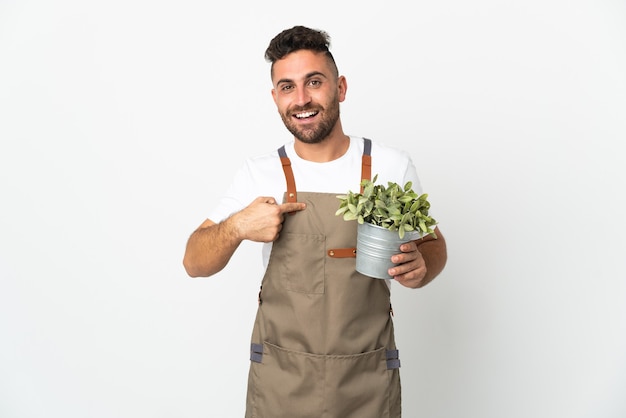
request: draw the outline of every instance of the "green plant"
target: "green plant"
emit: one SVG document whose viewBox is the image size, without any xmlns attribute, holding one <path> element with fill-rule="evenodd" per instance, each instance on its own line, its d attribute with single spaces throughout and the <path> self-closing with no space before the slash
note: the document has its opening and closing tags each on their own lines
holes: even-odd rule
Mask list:
<svg viewBox="0 0 626 418">
<path fill-rule="evenodd" d="M 345 195 L 336 196 L 340 201 L 340 206 L 334 215 L 338 216 L 343 215 L 344 221 L 355 220 L 360 224 L 368 223 L 380 226 L 392 231 L 398 231 L 399 237 L 403 239 L 406 232 L 417 231 L 423 236 L 430 234 L 435 235 L 433 227 L 438 222 L 428 215 L 430 205 L 427 194 L 419 195 L 412 190 L 412 182 L 407 182 L 403 189 L 398 183 L 388 182 L 387 187 L 376 183 L 378 174 L 371 181 L 366 179 L 362 180 L 361 185 L 363 189 L 362 193 L 355 193 L 350 191 Z"/>
</svg>

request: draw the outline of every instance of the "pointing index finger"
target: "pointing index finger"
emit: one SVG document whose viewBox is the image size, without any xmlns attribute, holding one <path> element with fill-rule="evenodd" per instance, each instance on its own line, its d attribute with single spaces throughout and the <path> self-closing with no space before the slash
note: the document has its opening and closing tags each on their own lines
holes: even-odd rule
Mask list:
<svg viewBox="0 0 626 418">
<path fill-rule="evenodd" d="M 287 202 L 289 203 L 284 203 L 279 205 L 280 209 L 282 213 L 287 213 L 299 211 L 303 210 L 306 208 L 306 204 L 302 202 Z"/>
</svg>

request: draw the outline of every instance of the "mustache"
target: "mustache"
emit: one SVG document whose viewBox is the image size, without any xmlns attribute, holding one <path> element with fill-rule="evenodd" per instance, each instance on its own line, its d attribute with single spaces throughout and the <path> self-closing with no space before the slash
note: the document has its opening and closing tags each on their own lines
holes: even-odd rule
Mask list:
<svg viewBox="0 0 626 418">
<path fill-rule="evenodd" d="M 293 105 L 289 110 L 290 113 L 296 113 L 312 111 L 320 111 L 322 107 L 317 106 L 313 106 L 309 105 L 303 106 Z"/>
</svg>

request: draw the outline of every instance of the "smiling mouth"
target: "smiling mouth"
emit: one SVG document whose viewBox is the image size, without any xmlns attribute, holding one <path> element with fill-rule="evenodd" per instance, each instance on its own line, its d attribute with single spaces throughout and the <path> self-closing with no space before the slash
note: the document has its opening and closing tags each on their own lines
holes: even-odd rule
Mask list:
<svg viewBox="0 0 626 418">
<path fill-rule="evenodd" d="M 294 117 L 297 119 L 301 120 L 310 118 L 315 116 L 320 112 L 316 111 L 305 111 L 307 112 L 302 112 L 294 114 Z"/>
</svg>

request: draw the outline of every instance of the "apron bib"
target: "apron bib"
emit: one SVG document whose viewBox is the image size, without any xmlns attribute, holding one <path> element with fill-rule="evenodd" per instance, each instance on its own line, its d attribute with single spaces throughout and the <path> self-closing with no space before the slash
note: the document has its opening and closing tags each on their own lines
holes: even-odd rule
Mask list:
<svg viewBox="0 0 626 418">
<path fill-rule="evenodd" d="M 307 209 L 286 216 L 280 236 L 274 243 L 259 295 L 259 305 L 252 335 L 251 356 L 245 418 L 399 418 L 401 414 L 398 352 L 395 346 L 389 288 L 386 281 L 367 277 L 355 271 L 356 222 L 347 222 L 335 215 L 339 202 L 335 194 L 303 192 L 296 193 L 295 182 L 283 147 L 280 151 L 287 182 L 285 201 L 301 201 L 307 204 Z M 365 140 L 364 167 L 369 163 L 369 140 Z M 370 178 L 367 166 L 361 175 Z"/>
</svg>

